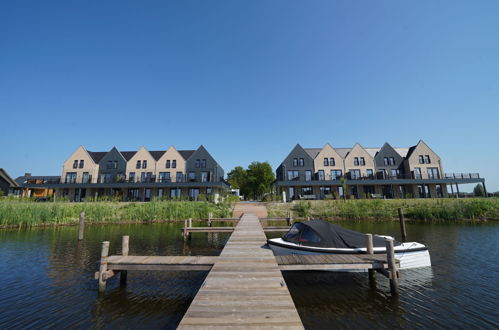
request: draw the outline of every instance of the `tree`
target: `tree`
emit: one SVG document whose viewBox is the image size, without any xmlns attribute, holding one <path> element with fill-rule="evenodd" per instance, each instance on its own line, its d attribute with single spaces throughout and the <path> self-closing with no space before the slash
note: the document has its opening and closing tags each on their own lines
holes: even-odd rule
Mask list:
<svg viewBox="0 0 499 330">
<path fill-rule="evenodd" d="M 245 196 L 257 199 L 263 198 L 264 194 L 269 192 L 272 183 L 274 182 L 275 178 L 272 168 L 268 162 L 252 162 L 248 167 L 248 169 L 238 166 L 228 173 L 228 181 L 233 188 L 240 189 L 240 193 Z"/>
<path fill-rule="evenodd" d="M 479 183 L 479 184 L 476 185 L 473 191 L 475 196 L 478 197 L 485 197 L 485 191 L 483 185 Z"/>
</svg>

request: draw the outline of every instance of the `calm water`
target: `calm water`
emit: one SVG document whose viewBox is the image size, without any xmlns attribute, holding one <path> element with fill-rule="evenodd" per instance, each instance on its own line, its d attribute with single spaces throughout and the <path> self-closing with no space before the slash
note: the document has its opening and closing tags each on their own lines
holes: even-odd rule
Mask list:
<svg viewBox="0 0 499 330">
<path fill-rule="evenodd" d="M 121 235 L 130 234 L 130 255 L 218 255 L 230 234 L 194 234 L 190 244 L 184 244 L 179 231 L 181 224 L 157 224 L 153 225 L 117 225 L 86 227 L 85 242 L 77 242 L 77 227 L 24 230 L 0 230 L 0 328 L 176 328 L 208 272 L 129 272 L 128 285 L 125 289 L 119 288 L 119 279 L 109 279 L 106 294 L 98 296 L 97 283 L 93 278 L 100 252 L 100 245 L 103 240 L 111 240 L 110 254 L 120 253 Z M 346 274 L 327 272 L 285 272 L 284 276 L 303 322 L 309 329 L 353 328 L 499 328 L 499 224 L 408 224 L 408 239 L 429 245 L 433 265 L 431 269 L 403 271 L 399 298 L 390 297 L 387 280 L 378 274 L 376 285 L 370 284 L 366 274 Z M 399 236 L 398 223 L 341 223 L 346 227 L 361 231 Z"/>
</svg>

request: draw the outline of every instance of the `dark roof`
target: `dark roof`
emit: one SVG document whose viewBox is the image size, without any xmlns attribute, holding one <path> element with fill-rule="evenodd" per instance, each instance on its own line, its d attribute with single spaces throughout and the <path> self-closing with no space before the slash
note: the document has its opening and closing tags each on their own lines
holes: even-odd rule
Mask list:
<svg viewBox="0 0 499 330">
<path fill-rule="evenodd" d="M 128 161 L 129 161 L 137 151 L 124 151 L 120 152 L 127 162 Z"/>
<path fill-rule="evenodd" d="M 149 151 L 150 153 L 157 162 L 166 151 Z"/>
<path fill-rule="evenodd" d="M 322 149 L 323 148 L 304 148 L 305 152 L 313 159 L 315 159 L 318 154 L 319 154 Z"/>
<path fill-rule="evenodd" d="M 95 163 L 99 163 L 100 161 L 108 152 L 94 152 L 86 150 L 91 157 Z"/>
<path fill-rule="evenodd" d="M 197 150 L 178 150 L 178 151 L 182 157 L 186 160 L 192 156 L 192 154 Z"/>
<path fill-rule="evenodd" d="M 18 185 L 21 185 L 25 183 L 27 179 L 32 180 L 52 181 L 58 181 L 62 177 L 58 176 L 30 176 L 28 177 L 24 176 L 20 176 L 16 178 L 15 181 Z"/>
<path fill-rule="evenodd" d="M 2 177 L 5 181 L 9 183 L 10 186 L 18 186 L 18 185 L 17 181 L 13 180 L 7 173 L 3 168 L 0 168 L 0 177 Z"/>
</svg>

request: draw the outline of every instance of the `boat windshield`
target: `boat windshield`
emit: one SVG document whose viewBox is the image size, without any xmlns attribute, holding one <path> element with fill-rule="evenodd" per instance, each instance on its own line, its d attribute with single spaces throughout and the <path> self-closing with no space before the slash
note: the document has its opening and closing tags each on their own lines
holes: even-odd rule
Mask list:
<svg viewBox="0 0 499 330">
<path fill-rule="evenodd" d="M 321 239 L 314 231 L 301 223 L 295 223 L 291 228 L 286 235 L 283 236 L 283 240 L 294 243 L 298 244 L 315 245 L 320 243 Z"/>
<path fill-rule="evenodd" d="M 301 231 L 305 226 L 303 224 L 299 223 L 295 223 L 291 228 L 286 235 L 283 236 L 283 239 L 287 241 L 296 242 L 299 240 Z"/>
</svg>

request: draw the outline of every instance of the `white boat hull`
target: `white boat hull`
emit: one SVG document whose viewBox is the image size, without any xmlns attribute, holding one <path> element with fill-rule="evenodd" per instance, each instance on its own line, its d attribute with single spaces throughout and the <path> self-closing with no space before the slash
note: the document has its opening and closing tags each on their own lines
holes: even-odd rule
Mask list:
<svg viewBox="0 0 499 330">
<path fill-rule="evenodd" d="M 410 269 L 424 267 L 431 267 L 431 261 L 428 249 L 422 244 L 414 242 L 409 242 L 395 247 L 395 258 L 400 260 L 400 269 Z M 306 251 L 303 246 L 302 246 L 282 240 L 281 238 L 267 240 L 275 255 L 306 254 L 328 254 L 365 253 L 366 248 L 348 249 L 322 248 L 306 247 Z M 375 248 L 374 253 L 386 253 L 386 248 Z"/>
</svg>

